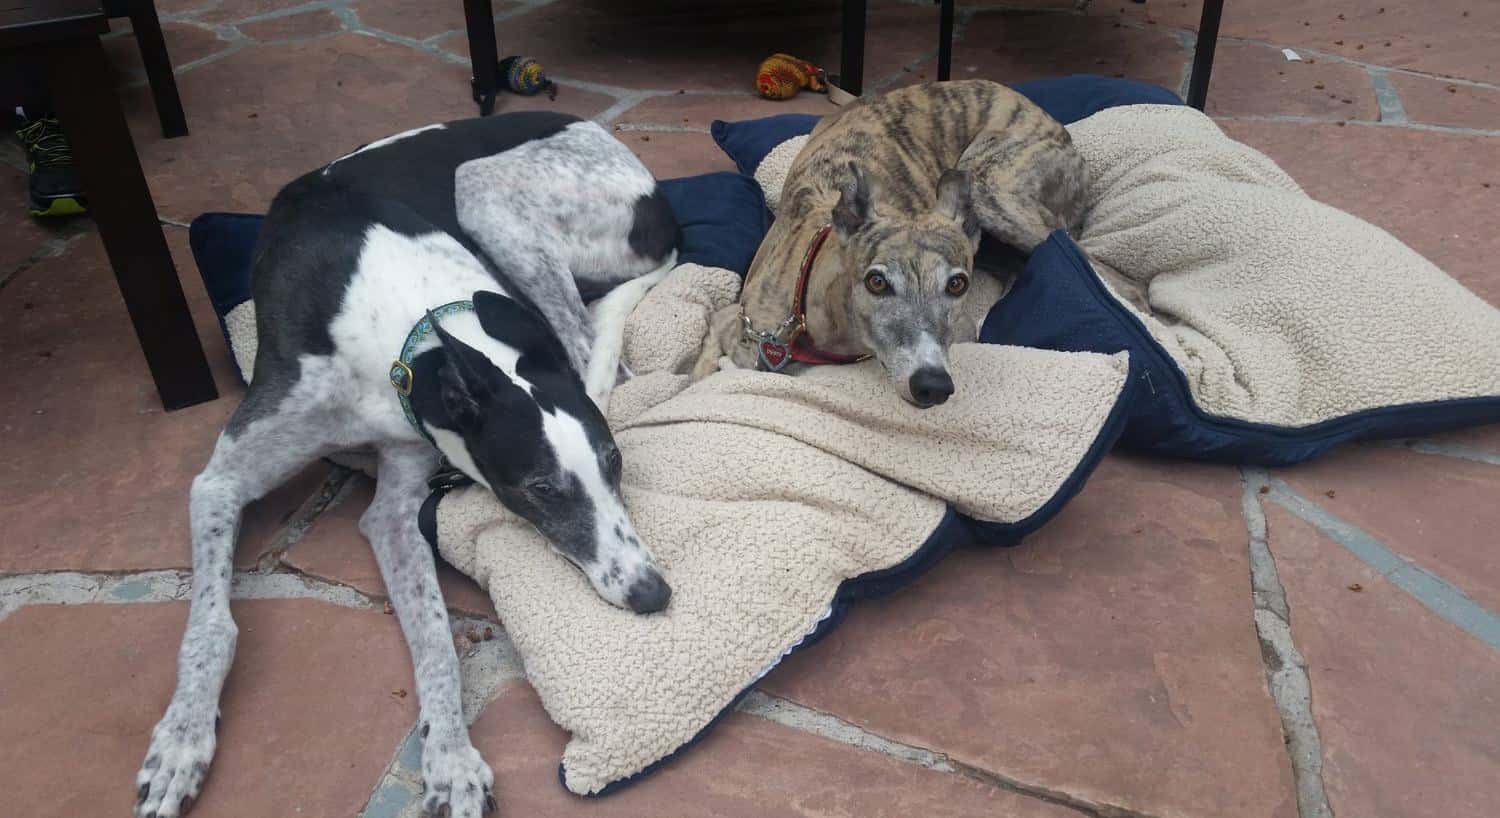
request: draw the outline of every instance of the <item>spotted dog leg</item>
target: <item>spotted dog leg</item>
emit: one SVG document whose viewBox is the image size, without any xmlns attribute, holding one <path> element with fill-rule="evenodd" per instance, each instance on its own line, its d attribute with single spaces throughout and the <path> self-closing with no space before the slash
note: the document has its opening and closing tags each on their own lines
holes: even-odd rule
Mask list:
<svg viewBox="0 0 1500 818">
<path fill-rule="evenodd" d="M 175 818 L 187 812 L 200 792 L 215 749 L 219 697 L 234 654 L 238 631 L 229 608 L 233 548 L 243 508 L 307 465 L 328 448 L 319 430 L 329 428 L 314 416 L 266 410 L 266 393 L 252 390 L 218 440 L 208 465 L 192 484 L 190 506 L 193 553 L 192 595 L 187 625 L 179 653 L 177 684 L 167 711 L 153 731 L 146 758 L 136 778 L 137 796 L 136 815 L 142 818 Z"/>
<path fill-rule="evenodd" d="M 420 708 L 421 735 L 424 739 L 422 774 L 424 785 L 424 809 L 427 815 L 476 818 L 495 809 L 492 772 L 471 743 L 461 710 L 459 666 L 437 577 L 432 549 L 418 530 L 418 511 L 427 494 L 426 478 L 436 463 L 431 449 L 424 444 L 382 449 L 375 497 L 360 521 L 360 529 L 371 543 L 411 653 Z"/>
</svg>

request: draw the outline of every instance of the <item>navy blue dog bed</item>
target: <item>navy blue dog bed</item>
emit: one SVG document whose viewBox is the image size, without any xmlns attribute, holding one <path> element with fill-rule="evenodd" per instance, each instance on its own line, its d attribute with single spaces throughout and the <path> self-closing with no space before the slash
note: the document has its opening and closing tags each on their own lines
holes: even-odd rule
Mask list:
<svg viewBox="0 0 1500 818">
<path fill-rule="evenodd" d="M 1185 376 L 1135 314 L 1107 292 L 1083 251 L 1065 231 L 1058 231 L 1033 254 L 1011 291 L 990 312 L 980 336 L 987 342 L 1067 351 L 1128 352 L 1141 380 L 1120 442 L 1123 447 L 1171 456 L 1241 464 L 1287 465 L 1305 461 L 1347 441 L 1414 436 L 1500 420 L 1500 397 L 1489 396 L 1378 407 L 1308 425 L 1280 426 L 1212 415 L 1196 404 Z M 1017 84 L 1013 87 L 1066 125 L 1109 108 L 1136 104 L 1181 105 L 1181 100 L 1164 88 L 1129 80 L 1081 75 Z M 776 146 L 811 131 L 820 117 L 790 114 L 740 122 L 714 122 L 711 135 L 743 174 L 752 175 Z"/>
</svg>

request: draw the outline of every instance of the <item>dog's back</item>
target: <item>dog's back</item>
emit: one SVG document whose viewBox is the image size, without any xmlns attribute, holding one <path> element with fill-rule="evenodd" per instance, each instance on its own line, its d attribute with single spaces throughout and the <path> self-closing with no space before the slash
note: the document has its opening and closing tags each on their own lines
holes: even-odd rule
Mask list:
<svg viewBox="0 0 1500 818">
<path fill-rule="evenodd" d="M 331 348 L 325 333 L 352 275 L 368 228 L 377 223 L 411 236 L 441 231 L 474 253 L 478 248 L 459 225 L 452 181 L 460 164 L 498 154 L 527 142 L 552 136 L 579 119 L 569 115 L 546 112 L 528 112 L 428 126 L 378 140 L 290 182 L 274 199 L 262 229 L 252 270 L 252 293 L 259 316 L 269 316 L 281 331 L 263 341 L 288 343 L 300 351 L 327 353 Z M 503 286 L 501 272 L 492 269 L 498 286 Z"/>
<path fill-rule="evenodd" d="M 989 80 L 963 80 L 913 86 L 862 99 L 821 120 L 790 170 L 783 191 L 783 210 L 795 216 L 836 195 L 850 161 L 858 161 L 884 205 L 903 213 L 923 212 L 934 207 L 939 177 L 951 168 L 969 171 L 974 180 L 977 208 L 984 208 L 983 198 L 991 198 L 994 211 L 1032 209 L 1022 198 L 1042 194 L 1046 211 L 1073 210 L 1077 184 L 1067 179 L 1082 173 L 1072 160 L 1071 140 L 1065 128 L 1024 96 L 1003 85 Z M 1028 251 L 1043 237 L 996 236 Z"/>
<path fill-rule="evenodd" d="M 528 112 L 428 126 L 378 140 L 295 180 L 277 195 L 264 224 L 251 274 L 260 343 L 253 377 L 273 391 L 296 380 L 302 356 L 330 356 L 340 347 L 353 356 L 394 356 L 392 348 L 429 307 L 470 298 L 478 289 L 503 293 L 543 318 L 569 350 L 574 368 L 583 373 L 591 338 L 575 287 L 595 284 L 603 289 L 662 265 L 677 244 L 677 225 L 654 180 L 629 151 L 597 126 L 564 114 Z M 567 190 L 568 206 L 552 202 L 528 206 L 528 197 L 557 180 L 592 175 L 595 183 Z M 350 361 L 351 371 L 367 375 L 384 371 L 381 360 Z"/>
</svg>

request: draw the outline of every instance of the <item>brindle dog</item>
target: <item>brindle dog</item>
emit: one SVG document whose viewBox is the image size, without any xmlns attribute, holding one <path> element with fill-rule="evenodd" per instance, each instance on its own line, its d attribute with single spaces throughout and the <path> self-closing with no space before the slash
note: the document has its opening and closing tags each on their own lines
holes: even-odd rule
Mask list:
<svg viewBox="0 0 1500 818">
<path fill-rule="evenodd" d="M 975 326 L 961 319 L 982 232 L 1028 255 L 1055 229 L 1072 227 L 1079 220 L 1085 167 L 1063 126 L 1023 96 L 993 81 L 968 80 L 920 85 L 861 100 L 822 120 L 789 170 L 776 220 L 750 266 L 739 306 L 716 317 L 713 338 L 694 373 L 701 378 L 719 366 L 721 351 L 738 367 L 766 369 L 877 358 L 905 399 L 923 408 L 944 402 L 955 390 L 947 368 L 947 347 L 973 338 Z"/>
</svg>

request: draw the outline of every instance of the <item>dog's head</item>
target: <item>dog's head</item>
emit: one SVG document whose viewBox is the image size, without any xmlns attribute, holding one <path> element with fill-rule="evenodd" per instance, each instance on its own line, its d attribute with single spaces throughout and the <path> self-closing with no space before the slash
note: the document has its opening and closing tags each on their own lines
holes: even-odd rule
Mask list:
<svg viewBox="0 0 1500 818">
<path fill-rule="evenodd" d="M 481 334 L 469 333 L 470 344 L 462 341 L 433 321 L 439 345 L 416 357 L 412 401 L 414 411 L 450 463 L 492 491 L 505 506 L 531 523 L 557 551 L 580 568 L 603 599 L 642 614 L 665 609 L 672 592 L 634 528 L 621 497 L 622 458 L 606 423 L 545 320 L 530 309 L 498 293 L 477 292 L 473 299 Z"/>
<path fill-rule="evenodd" d="M 935 206 L 929 212 L 904 214 L 881 212 L 876 201 L 878 193 L 852 162 L 832 215 L 832 227 L 840 242 L 844 268 L 850 280 L 849 319 L 854 334 L 882 364 L 905 400 L 924 408 L 944 402 L 955 391 L 947 364 L 947 353 L 963 300 L 968 294 L 980 232 L 971 208 L 968 173 L 956 170 L 946 171 L 939 180 Z"/>
</svg>

